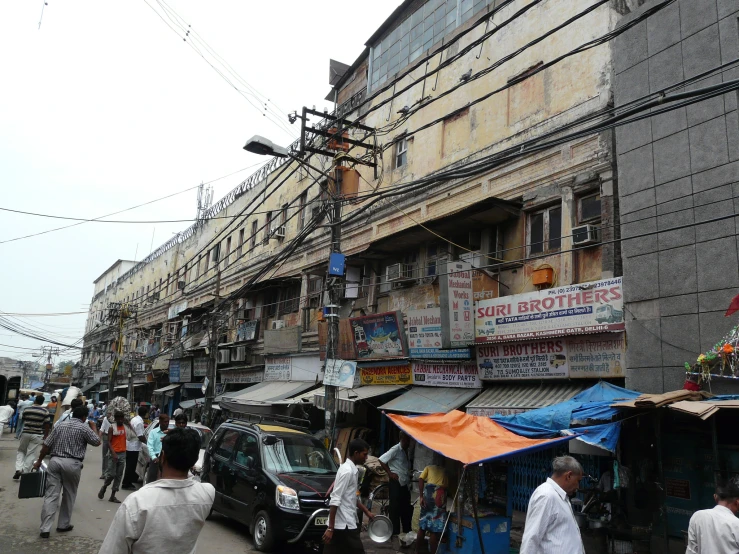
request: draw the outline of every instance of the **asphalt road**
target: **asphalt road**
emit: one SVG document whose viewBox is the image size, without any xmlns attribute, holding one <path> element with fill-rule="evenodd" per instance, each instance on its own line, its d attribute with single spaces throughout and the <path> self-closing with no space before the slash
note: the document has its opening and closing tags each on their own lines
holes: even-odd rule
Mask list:
<svg viewBox="0 0 739 554">
<path fill-rule="evenodd" d="M 17 496 L 18 482 L 13 480 L 15 454 L 18 443 L 11 434 L 5 433 L 0 440 L 0 552 L 23 554 L 37 554 L 41 552 L 73 552 L 77 554 L 97 554 L 118 506 L 108 502 L 109 491 L 104 500 L 98 500 L 97 494 L 101 486 L 101 448 L 88 447 L 72 520 L 75 530 L 64 534 L 56 533 L 54 524 L 50 539 L 41 539 L 39 535 L 40 515 L 43 498 L 18 500 Z M 251 539 L 245 526 L 214 513 L 213 518 L 206 523 L 200 535 L 196 553 L 201 554 L 212 554 L 229 553 L 237 554 L 254 552 Z M 119 490 L 118 498 L 122 500 L 132 492 Z"/>
</svg>

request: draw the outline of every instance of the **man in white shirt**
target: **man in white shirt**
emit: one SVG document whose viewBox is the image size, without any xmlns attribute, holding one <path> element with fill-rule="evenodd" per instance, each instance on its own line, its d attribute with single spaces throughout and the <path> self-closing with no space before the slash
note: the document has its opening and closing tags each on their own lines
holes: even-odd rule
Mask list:
<svg viewBox="0 0 739 554">
<path fill-rule="evenodd" d="M 575 495 L 584 472 L 579 462 L 571 456 L 562 456 L 554 459 L 552 464 L 553 470 L 552 476 L 535 490 L 529 502 L 520 554 L 584 554 L 584 547 L 578 526 L 569 499 Z"/>
<path fill-rule="evenodd" d="M 0 406 L 0 438 L 2 437 L 4 426 L 9 423 L 15 411 L 14 407 L 10 405 Z"/>
<path fill-rule="evenodd" d="M 365 553 L 360 537 L 360 530 L 357 525 L 357 506 L 367 515 L 370 520 L 375 517 L 358 499 L 357 493 L 358 487 L 358 471 L 356 466 L 364 464 L 367 459 L 369 446 L 363 439 L 353 439 L 348 446 L 348 455 L 345 461 L 339 468 L 336 475 L 330 500 L 330 509 L 328 526 L 323 536 L 324 548 L 324 554 L 332 554 Z"/>
<path fill-rule="evenodd" d="M 736 554 L 739 550 L 739 519 L 737 515 L 739 511 L 739 477 L 734 476 L 723 486 L 717 487 L 714 499 L 718 504 L 712 509 L 701 510 L 694 513 L 689 522 L 687 554 Z"/>
<path fill-rule="evenodd" d="M 400 431 L 399 443 L 392 447 L 379 458 L 380 465 L 389 475 L 389 515 L 393 528 L 393 535 L 401 534 L 401 525 L 403 534 L 411 531 L 411 522 L 413 514 L 409 485 L 411 478 L 411 467 L 409 450 L 410 446 L 410 437 L 404 432 Z"/>
<path fill-rule="evenodd" d="M 106 477 L 108 465 L 108 459 L 110 455 L 110 446 L 108 438 L 108 434 L 111 425 L 107 416 L 103 416 L 99 432 L 102 443 L 102 471 L 100 479 L 105 479 Z"/>
<path fill-rule="evenodd" d="M 23 429 L 23 424 L 22 415 L 26 407 L 33 405 L 33 401 L 29 399 L 29 396 L 25 394 L 22 394 L 19 401 L 17 405 L 17 416 L 16 433 L 15 435 L 16 439 L 19 439 Z"/>
<path fill-rule="evenodd" d="M 197 432 L 191 429 L 172 429 L 162 441 L 162 450 L 160 455 L 161 479 L 146 485 L 126 498 L 118 509 L 98 554 L 141 554 L 162 553 L 195 554 L 198 536 L 213 505 L 215 490 L 213 485 L 188 479 L 188 471 L 197 461 L 200 448 L 200 440 Z"/>
<path fill-rule="evenodd" d="M 126 441 L 126 468 L 121 489 L 126 490 L 136 490 L 134 484 L 138 479 L 136 472 L 138 459 L 141 449 L 141 445 L 147 440 L 144 436 L 144 424 L 143 417 L 148 413 L 148 408 L 141 406 L 138 410 L 138 415 L 131 419 L 130 423 L 130 427 L 137 438 Z"/>
<path fill-rule="evenodd" d="M 53 425 L 56 426 L 64 421 L 71 419 L 72 415 L 74 409 L 78 407 L 83 406 L 83 401 L 77 398 L 72 400 L 69 408 L 65 411 L 61 415 Z"/>
</svg>

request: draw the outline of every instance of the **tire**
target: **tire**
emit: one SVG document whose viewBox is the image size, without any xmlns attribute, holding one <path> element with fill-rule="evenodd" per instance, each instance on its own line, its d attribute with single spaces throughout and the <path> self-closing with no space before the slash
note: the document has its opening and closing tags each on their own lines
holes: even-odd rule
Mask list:
<svg viewBox="0 0 739 554">
<path fill-rule="evenodd" d="M 253 526 L 253 538 L 255 549 L 261 552 L 270 552 L 274 549 L 275 541 L 274 532 L 270 516 L 266 511 L 262 510 L 255 515 Z"/>
</svg>

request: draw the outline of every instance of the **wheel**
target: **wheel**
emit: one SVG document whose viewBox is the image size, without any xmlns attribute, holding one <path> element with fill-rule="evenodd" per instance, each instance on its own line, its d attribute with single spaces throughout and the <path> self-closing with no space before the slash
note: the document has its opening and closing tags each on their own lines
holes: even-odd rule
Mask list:
<svg viewBox="0 0 739 554">
<path fill-rule="evenodd" d="M 372 512 L 378 515 L 389 516 L 389 485 L 385 483 L 378 486 L 371 492 L 367 508 Z"/>
<path fill-rule="evenodd" d="M 271 552 L 274 546 L 275 540 L 270 515 L 265 511 L 263 510 L 258 512 L 254 519 L 253 530 L 253 536 L 255 549 L 261 552 Z"/>
</svg>

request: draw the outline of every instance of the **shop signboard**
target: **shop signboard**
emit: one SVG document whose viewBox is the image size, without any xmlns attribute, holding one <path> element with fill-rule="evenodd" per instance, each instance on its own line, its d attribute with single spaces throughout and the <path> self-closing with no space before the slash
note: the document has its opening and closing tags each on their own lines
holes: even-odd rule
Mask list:
<svg viewBox="0 0 739 554">
<path fill-rule="evenodd" d="M 413 383 L 411 367 L 409 363 L 400 365 L 369 367 L 363 367 L 360 369 L 361 375 L 361 385 L 408 385 Z"/>
<path fill-rule="evenodd" d="M 193 377 L 203 377 L 207 375 L 209 363 L 209 358 L 205 357 L 193 358 Z"/>
<path fill-rule="evenodd" d="M 174 319 L 183 311 L 188 308 L 188 301 L 187 300 L 171 305 L 168 310 L 168 319 Z"/>
<path fill-rule="evenodd" d="M 264 381 L 287 381 L 291 380 L 292 374 L 292 357 L 265 357 Z"/>
<path fill-rule="evenodd" d="M 413 380 L 413 384 L 425 386 L 469 388 L 481 388 L 482 386 L 478 372 L 477 363 L 432 363 L 412 362 Z"/>
<path fill-rule="evenodd" d="M 180 360 L 169 360 L 169 383 L 180 383 Z"/>
<path fill-rule="evenodd" d="M 353 318 L 349 319 L 352 328 L 354 345 L 358 359 L 374 359 L 406 357 L 407 353 L 405 342 L 405 331 L 403 325 L 402 312 L 396 311 Z"/>
<path fill-rule="evenodd" d="M 620 331 L 625 329 L 622 284 L 621 277 L 593 282 L 549 289 L 523 294 L 478 301 L 475 313 L 475 340 L 478 344 L 485 343 L 558 337 L 599 332 Z"/>
<path fill-rule="evenodd" d="M 428 308 L 420 310 L 410 310 L 406 313 L 407 319 L 408 342 L 409 358 L 425 359 L 470 359 L 471 353 L 470 348 L 442 350 L 442 339 L 441 308 Z"/>
<path fill-rule="evenodd" d="M 354 337 L 351 324 L 349 319 L 339 319 L 339 334 L 338 357 L 342 359 L 355 359 L 356 355 L 354 343 Z M 318 333 L 320 360 L 323 361 L 326 359 L 328 328 L 328 322 L 318 322 Z"/>
<path fill-rule="evenodd" d="M 355 384 L 355 377 L 357 370 L 356 362 L 338 359 L 327 359 L 324 377 L 324 385 L 335 386 L 345 388 L 354 388 Z"/>
<path fill-rule="evenodd" d="M 596 335 L 584 335 L 572 337 L 480 345 L 477 346 L 477 360 L 480 378 L 486 380 L 590 378 L 615 377 L 623 377 L 624 373 L 625 341 L 622 333 L 608 333 Z"/>
<path fill-rule="evenodd" d="M 180 362 L 180 382 L 188 382 L 192 381 L 192 363 L 191 359 L 181 359 Z"/>
<path fill-rule="evenodd" d="M 441 347 L 447 349 L 470 345 L 474 343 L 473 289 L 472 272 L 472 263 L 461 261 L 446 262 L 446 270 L 439 276 L 441 313 Z"/>
<path fill-rule="evenodd" d="M 232 384 L 243 384 L 258 383 L 264 381 L 264 370 L 254 371 L 245 371 L 237 370 L 235 371 L 221 372 L 221 385 Z"/>
<path fill-rule="evenodd" d="M 236 340 L 237 342 L 244 341 L 250 341 L 254 340 L 258 338 L 259 326 L 259 320 L 251 320 L 247 321 L 243 321 L 237 325 L 237 335 Z"/>
<path fill-rule="evenodd" d="M 294 326 L 280 329 L 266 329 L 264 332 L 264 354 L 284 354 L 301 352 L 302 326 Z"/>
</svg>

